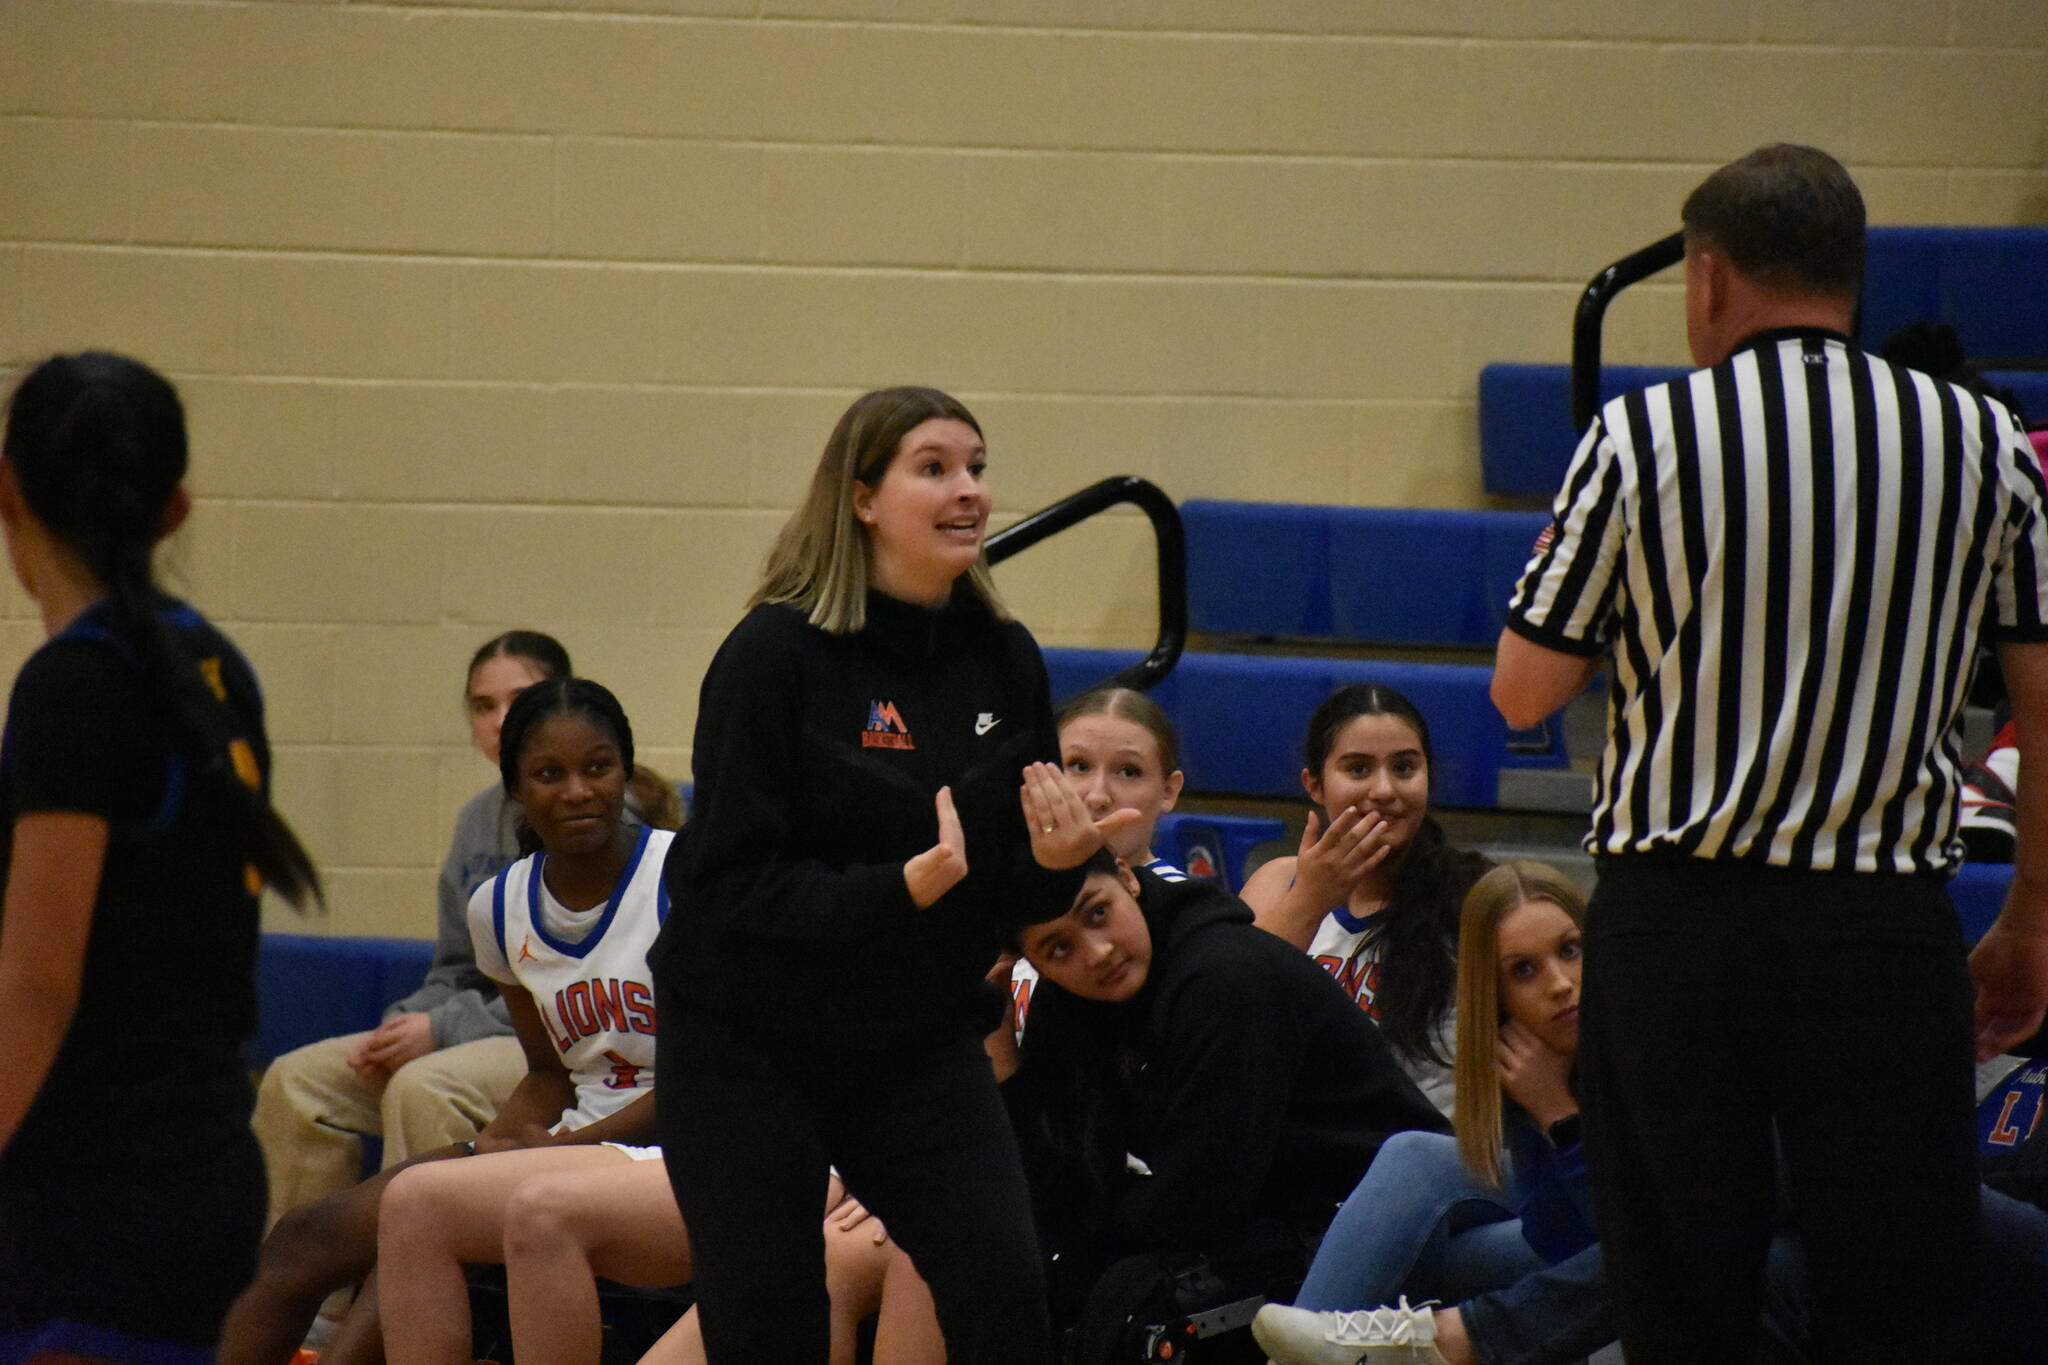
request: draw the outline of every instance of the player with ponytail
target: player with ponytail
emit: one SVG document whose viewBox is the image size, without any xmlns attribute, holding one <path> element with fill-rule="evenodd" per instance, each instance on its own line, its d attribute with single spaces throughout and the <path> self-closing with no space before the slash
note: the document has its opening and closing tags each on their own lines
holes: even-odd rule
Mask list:
<svg viewBox="0 0 2048 1365">
<path fill-rule="evenodd" d="M 15 574 L 36 604 L 48 637 L 15 680 L 0 757 L 0 842 L 4 842 L 5 890 L 0 905 L 0 1203 L 0 1361 L 44 1357 L 175 1362 L 208 1359 L 226 1307 L 252 1268 L 264 1212 L 261 1159 L 248 1126 L 251 1095 L 239 1045 L 254 1031 L 258 893 L 266 885 L 297 905 L 320 895 L 312 863 L 268 800 L 268 752 L 257 680 L 242 654 L 188 605 L 163 595 L 152 576 L 153 547 L 189 514 L 185 420 L 175 388 L 144 364 L 115 354 L 53 356 L 30 371 L 10 398 L 0 460 L 0 516 Z"/>
</svg>

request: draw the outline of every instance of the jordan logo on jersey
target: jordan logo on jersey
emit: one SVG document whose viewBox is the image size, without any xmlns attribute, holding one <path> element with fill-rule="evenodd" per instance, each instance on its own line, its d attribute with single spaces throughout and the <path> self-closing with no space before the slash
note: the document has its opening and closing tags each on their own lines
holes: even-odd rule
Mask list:
<svg viewBox="0 0 2048 1365">
<path fill-rule="evenodd" d="M 875 701 L 871 703 L 867 724 L 862 736 L 863 747 L 876 747 L 909 750 L 915 748 L 912 738 L 894 703 L 885 701 Z"/>
<path fill-rule="evenodd" d="M 1380 974 L 1380 963 L 1375 960 L 1346 959 L 1335 955 L 1320 955 L 1314 961 L 1334 978 L 1349 997 L 1372 1018 L 1377 1020 L 1381 1015 L 1375 1003 Z"/>
<path fill-rule="evenodd" d="M 523 937 L 521 952 L 517 960 L 522 962 L 527 961 L 539 961 L 538 957 L 531 952 L 531 939 L 529 934 Z"/>
</svg>

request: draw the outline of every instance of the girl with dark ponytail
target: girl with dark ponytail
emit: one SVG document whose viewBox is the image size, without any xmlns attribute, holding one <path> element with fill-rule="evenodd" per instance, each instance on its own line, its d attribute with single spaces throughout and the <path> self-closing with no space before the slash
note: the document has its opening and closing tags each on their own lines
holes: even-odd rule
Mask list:
<svg viewBox="0 0 2048 1365">
<path fill-rule="evenodd" d="M 187 516 L 185 419 L 175 389 L 145 364 L 93 351 L 43 361 L 14 390 L 0 449 L 0 516 L 15 574 L 37 604 L 49 639 L 24 665 L 13 688 L 0 755 L 0 838 L 6 874 L 0 908 L 0 1252 L 0 1361 L 41 1357 L 150 1361 L 210 1360 L 224 1310 L 251 1270 L 264 1215 L 262 1163 L 248 1125 L 251 1097 L 239 1045 L 254 1031 L 258 892 L 267 886 L 297 905 L 320 896 L 308 856 L 267 800 L 268 758 L 257 680 L 241 653 L 189 606 L 161 594 L 151 572 L 152 549 Z"/>
</svg>

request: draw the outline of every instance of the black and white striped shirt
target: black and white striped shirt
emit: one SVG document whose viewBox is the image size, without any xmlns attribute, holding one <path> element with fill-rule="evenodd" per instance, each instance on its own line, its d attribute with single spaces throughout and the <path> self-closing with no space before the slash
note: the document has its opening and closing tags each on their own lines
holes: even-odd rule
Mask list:
<svg viewBox="0 0 2048 1365">
<path fill-rule="evenodd" d="M 1960 764 L 1952 737 L 1980 640 L 2048 641 L 2048 537 L 2041 472 L 2026 438 L 2006 408 L 1857 350 L 1835 332 L 1791 328 L 1753 337 L 1718 366 L 1607 403 L 1575 455 L 1549 527 L 1514 592 L 1507 625 L 1536 644 L 1584 656 L 1612 655 L 1608 734 L 1587 847 L 1598 854 L 1667 850 L 1801 868 L 1907 872 L 1951 869 L 1962 857 L 1956 830 Z"/>
</svg>

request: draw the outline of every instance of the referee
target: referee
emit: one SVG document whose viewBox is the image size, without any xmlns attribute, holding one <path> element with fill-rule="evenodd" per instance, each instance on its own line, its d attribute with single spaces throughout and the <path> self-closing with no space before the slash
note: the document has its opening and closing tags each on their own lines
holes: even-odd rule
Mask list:
<svg viewBox="0 0 2048 1365">
<path fill-rule="evenodd" d="M 2018 721 L 2023 779 L 2048 756 L 2048 532 L 2039 469 L 2013 416 L 2001 406 L 1860 351 L 1848 337 L 1861 284 L 1865 207 L 1843 166 L 1815 149 L 1775 144 L 1715 171 L 1685 201 L 1685 315 L 1696 373 L 1607 403 L 1576 452 L 1547 533 L 1516 589 L 1498 651 L 1492 696 L 1511 726 L 1538 724 L 1610 663 L 1609 729 L 1588 842 L 1600 869 L 1589 917 L 1580 1064 L 1590 1171 L 1624 1349 L 1631 1364 L 1754 1359 L 1764 1251 L 1782 1209 L 1808 1254 L 1816 1359 L 1867 1362 L 1957 1358 L 1945 1323 L 1972 1300 L 1977 1234 L 1970 973 L 1976 976 L 1975 1052 L 1987 1057 L 2039 1027 L 2048 996 L 2048 809 L 2023 790 L 2015 878 L 2005 911 L 1967 963 L 1943 882 L 1959 863 L 1955 732 L 1981 634 L 1996 642 Z"/>
</svg>

